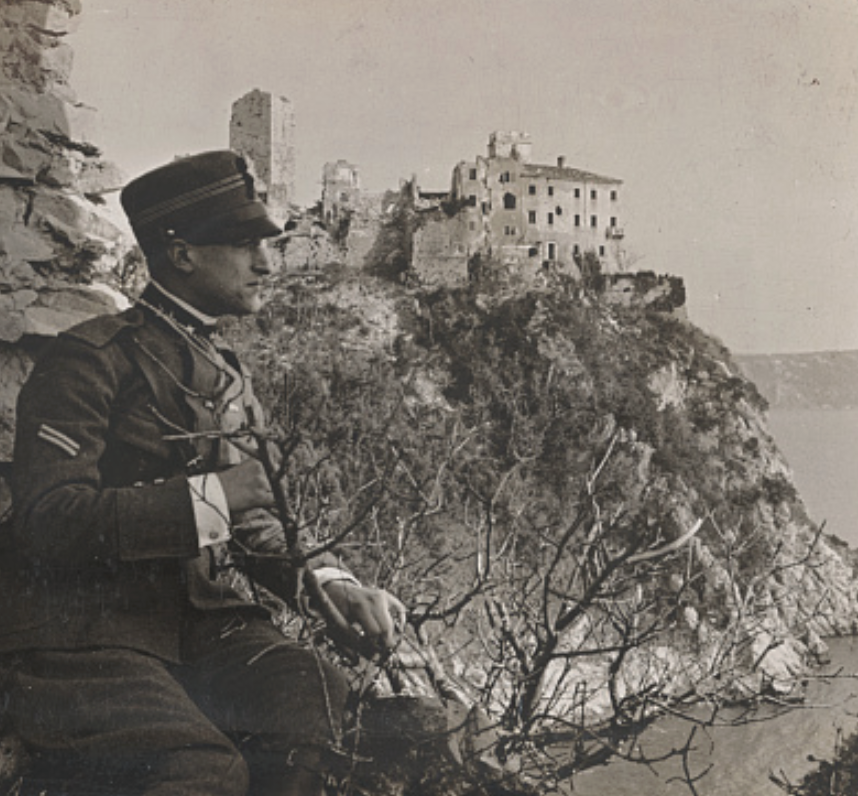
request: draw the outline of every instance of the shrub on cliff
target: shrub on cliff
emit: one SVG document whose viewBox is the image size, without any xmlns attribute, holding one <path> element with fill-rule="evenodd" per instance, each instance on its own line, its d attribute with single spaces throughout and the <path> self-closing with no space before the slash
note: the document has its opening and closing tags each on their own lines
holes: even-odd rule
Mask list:
<svg viewBox="0 0 858 796">
<path fill-rule="evenodd" d="M 774 514 L 797 500 L 790 484 L 773 466 L 769 443 L 754 433 L 764 403 L 738 375 L 725 348 L 686 323 L 641 309 L 612 308 L 568 282 L 532 291 L 410 290 L 348 276 L 337 284 L 285 283 L 265 312 L 233 333 L 285 445 L 290 496 L 297 521 L 322 542 L 338 538 L 349 560 L 365 577 L 395 589 L 410 607 L 412 623 L 440 653 L 455 654 L 458 686 L 499 712 L 508 726 L 530 734 L 546 720 L 569 722 L 572 715 L 608 717 L 623 728 L 664 699 L 724 698 L 737 679 L 761 666 L 767 652 L 752 646 L 757 630 L 788 632 L 770 625 L 772 575 L 799 569 L 812 547 L 812 532 L 781 546 Z"/>
</svg>

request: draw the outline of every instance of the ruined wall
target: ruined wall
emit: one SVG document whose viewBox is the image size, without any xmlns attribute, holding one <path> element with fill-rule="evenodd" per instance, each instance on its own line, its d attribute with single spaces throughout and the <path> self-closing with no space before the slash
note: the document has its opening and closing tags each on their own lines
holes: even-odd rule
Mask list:
<svg viewBox="0 0 858 796">
<path fill-rule="evenodd" d="M 269 92 L 254 89 L 233 103 L 230 125 L 230 147 L 241 152 L 253 162 L 256 176 L 266 184 L 266 198 L 273 215 L 285 218 L 289 203 L 293 200 L 296 162 L 294 139 L 295 118 L 293 106 L 287 98 L 273 95 Z"/>
<path fill-rule="evenodd" d="M 361 189 L 359 172 L 356 166 L 341 159 L 334 162 L 329 162 L 324 165 L 322 179 L 322 218 L 325 224 L 332 228 L 337 225 L 343 215 L 351 215 L 355 210 L 361 195 Z"/>
<path fill-rule="evenodd" d="M 285 234 L 273 243 L 271 250 L 281 271 L 288 273 L 314 273 L 322 270 L 328 265 L 343 264 L 344 258 L 341 245 L 334 240 L 322 222 L 315 215 L 308 213 L 294 213 L 287 226 Z"/>
<path fill-rule="evenodd" d="M 78 102 L 69 83 L 73 57 L 66 36 L 73 31 L 81 6 L 79 0 L 3 0 L 0 4 L 0 460 L 11 455 L 14 404 L 20 385 L 31 367 L 33 354 L 45 339 L 91 316 L 117 310 L 122 298 L 104 284 L 127 246 L 122 232 L 113 222 L 102 195 L 119 188 L 122 178 L 118 170 L 102 159 L 95 142 L 96 111 Z"/>
<path fill-rule="evenodd" d="M 423 283 L 430 285 L 444 285 L 453 286 L 465 284 L 468 280 L 468 257 L 472 253 L 467 245 L 470 233 L 467 220 L 464 213 L 458 213 L 451 218 L 439 209 L 424 213 L 414 233 L 412 264 L 412 268 Z"/>
<path fill-rule="evenodd" d="M 352 269 L 370 268 L 377 264 L 379 259 L 387 257 L 394 249 L 398 251 L 398 243 L 388 247 L 383 240 L 386 226 L 394 208 L 395 196 L 392 191 L 385 194 L 363 194 L 352 204 L 352 212 L 346 241 L 346 252 L 345 264 Z"/>
</svg>

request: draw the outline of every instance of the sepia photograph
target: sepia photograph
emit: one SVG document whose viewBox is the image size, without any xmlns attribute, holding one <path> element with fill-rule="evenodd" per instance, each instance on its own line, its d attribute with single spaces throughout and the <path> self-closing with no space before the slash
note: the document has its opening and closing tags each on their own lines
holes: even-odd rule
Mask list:
<svg viewBox="0 0 858 796">
<path fill-rule="evenodd" d="M 858 63 L 858 6 L 850 0 L 599 0 L 0 0 L 0 796 L 858 796 Z"/>
</svg>

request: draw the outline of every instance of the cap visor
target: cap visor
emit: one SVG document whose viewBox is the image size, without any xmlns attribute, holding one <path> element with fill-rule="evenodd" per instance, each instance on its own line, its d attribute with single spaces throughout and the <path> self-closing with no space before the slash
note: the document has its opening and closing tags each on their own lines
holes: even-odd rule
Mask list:
<svg viewBox="0 0 858 796">
<path fill-rule="evenodd" d="M 263 204 L 256 202 L 244 208 L 242 212 L 233 212 L 208 220 L 206 224 L 185 232 L 184 236 L 188 241 L 199 245 L 233 243 L 248 239 L 273 237 L 283 234 L 284 230 L 269 217 Z"/>
</svg>

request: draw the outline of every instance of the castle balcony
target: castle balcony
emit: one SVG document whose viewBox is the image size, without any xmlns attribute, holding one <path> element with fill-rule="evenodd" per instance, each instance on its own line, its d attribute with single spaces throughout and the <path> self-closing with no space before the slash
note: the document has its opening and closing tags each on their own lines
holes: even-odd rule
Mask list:
<svg viewBox="0 0 858 796">
<path fill-rule="evenodd" d="M 621 227 L 606 227 L 606 237 L 609 239 L 620 239 L 624 238 L 624 229 Z"/>
</svg>

